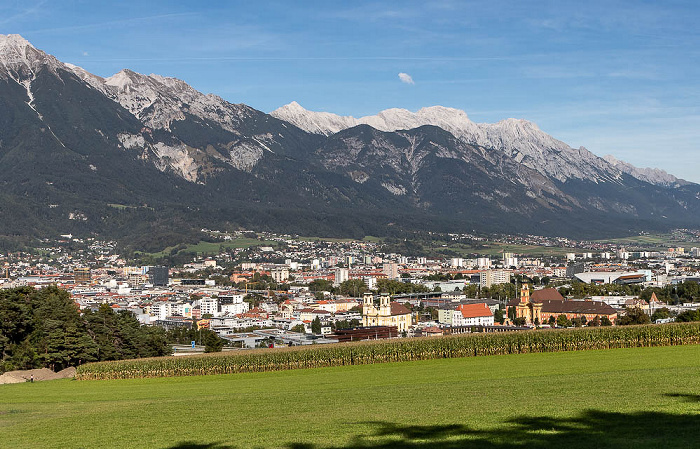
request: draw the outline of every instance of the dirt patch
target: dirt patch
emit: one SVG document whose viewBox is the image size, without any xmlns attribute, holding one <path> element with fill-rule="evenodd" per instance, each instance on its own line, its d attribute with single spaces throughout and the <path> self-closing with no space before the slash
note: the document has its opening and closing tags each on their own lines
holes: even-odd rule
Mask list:
<svg viewBox="0 0 700 449">
<path fill-rule="evenodd" d="M 15 371 L 10 371 L 0 375 L 0 384 L 6 384 L 28 382 L 32 380 L 35 381 L 43 381 L 67 378 L 73 378 L 77 370 L 73 367 L 69 367 L 57 373 L 45 368 L 29 370 Z"/>
</svg>

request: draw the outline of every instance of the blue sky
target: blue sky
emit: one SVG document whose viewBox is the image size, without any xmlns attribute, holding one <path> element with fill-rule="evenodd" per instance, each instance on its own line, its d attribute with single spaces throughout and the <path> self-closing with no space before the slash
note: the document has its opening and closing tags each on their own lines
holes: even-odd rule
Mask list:
<svg viewBox="0 0 700 449">
<path fill-rule="evenodd" d="M 523 118 L 536 122 L 540 128 L 573 146 L 584 146 L 599 155 L 610 154 L 639 166 L 662 168 L 684 179 L 700 181 L 700 1 L 434 1 L 172 1 L 125 2 L 5 0 L 0 1 L 0 34 L 19 33 L 46 52 L 105 77 L 123 68 L 181 78 L 200 91 L 216 93 L 231 102 L 244 103 L 268 112 L 295 99 L 308 109 L 358 116 L 373 114 L 390 107 L 416 109 L 437 104 L 463 109 L 476 122 L 494 122 L 508 117 Z M 402 82 L 398 73 L 409 74 L 414 84 Z"/>
</svg>

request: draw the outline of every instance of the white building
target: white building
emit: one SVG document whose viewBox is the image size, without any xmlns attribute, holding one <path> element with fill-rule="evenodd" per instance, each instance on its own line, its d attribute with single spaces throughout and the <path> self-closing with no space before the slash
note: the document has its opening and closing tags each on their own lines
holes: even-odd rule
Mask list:
<svg viewBox="0 0 700 449">
<path fill-rule="evenodd" d="M 494 325 L 494 318 L 491 309 L 484 303 L 477 303 L 475 304 L 462 304 L 454 310 L 451 310 L 451 325 L 457 327 L 466 326 L 489 325 Z"/>
<path fill-rule="evenodd" d="M 273 280 L 277 283 L 281 283 L 286 282 L 289 278 L 289 269 L 285 267 L 279 267 L 271 270 L 271 276 Z"/>
<path fill-rule="evenodd" d="M 486 269 L 490 268 L 491 264 L 491 260 L 488 258 L 478 258 L 477 260 L 477 264 L 480 270 L 481 269 Z"/>
<path fill-rule="evenodd" d="M 174 315 L 178 315 L 184 317 L 191 318 L 192 316 L 192 305 L 189 303 L 178 303 L 173 306 L 172 311 Z"/>
<path fill-rule="evenodd" d="M 365 284 L 369 290 L 373 290 L 376 289 L 377 282 L 377 278 L 375 277 L 370 276 L 366 276 L 362 278 L 362 279 Z"/>
<path fill-rule="evenodd" d="M 335 280 L 334 285 L 337 286 L 348 280 L 349 280 L 349 269 L 347 268 L 336 268 L 335 271 Z"/>
<path fill-rule="evenodd" d="M 201 312 L 201 316 L 208 314 L 214 317 L 220 316 L 219 307 L 219 302 L 217 298 L 202 298 L 199 304 Z"/>
<path fill-rule="evenodd" d="M 480 272 L 480 287 L 491 287 L 492 285 L 499 284 L 509 283 L 511 276 L 511 272 L 506 270 L 486 270 Z"/>
<path fill-rule="evenodd" d="M 236 315 L 244 313 L 248 311 L 250 307 L 249 303 L 245 302 L 243 294 L 233 294 L 229 295 L 220 295 L 218 299 L 221 312 L 222 315 L 228 314 L 229 316 Z"/>
<path fill-rule="evenodd" d="M 164 320 L 168 317 L 173 315 L 173 304 L 169 302 L 157 302 L 150 306 L 151 311 L 151 315 L 157 320 Z"/>
</svg>

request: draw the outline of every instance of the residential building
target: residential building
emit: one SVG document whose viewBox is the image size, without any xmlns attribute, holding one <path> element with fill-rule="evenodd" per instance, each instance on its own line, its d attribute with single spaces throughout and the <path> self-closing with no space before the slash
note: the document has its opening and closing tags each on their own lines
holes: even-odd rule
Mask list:
<svg viewBox="0 0 700 449">
<path fill-rule="evenodd" d="M 453 312 L 451 325 L 455 327 L 465 326 L 486 325 L 494 325 L 494 317 L 490 308 L 485 303 L 477 303 L 475 304 L 460 304 Z"/>
<path fill-rule="evenodd" d="M 480 287 L 491 287 L 492 285 L 499 284 L 509 283 L 511 276 L 511 272 L 506 270 L 486 270 L 480 272 Z"/>
</svg>

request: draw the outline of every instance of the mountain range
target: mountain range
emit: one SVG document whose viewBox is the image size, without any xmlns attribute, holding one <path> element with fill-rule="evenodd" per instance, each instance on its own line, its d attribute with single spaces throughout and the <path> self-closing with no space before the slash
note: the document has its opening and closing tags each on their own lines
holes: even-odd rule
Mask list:
<svg viewBox="0 0 700 449">
<path fill-rule="evenodd" d="M 656 169 L 640 169 L 611 156 L 599 157 L 584 148 L 575 149 L 541 131 L 534 123 L 510 118 L 494 124 L 473 123 L 464 111 L 435 105 L 415 112 L 392 108 L 362 119 L 306 110 L 294 102 L 267 114 L 243 104 L 232 104 L 213 94 L 202 94 L 181 80 L 125 70 L 105 79 L 40 51 L 18 35 L 0 36 L 0 163 L 0 234 L 9 237 L 45 237 L 68 232 L 79 235 L 94 234 L 123 241 L 136 248 L 157 249 L 182 240 L 195 239 L 198 228 L 250 228 L 324 236 L 396 235 L 411 230 L 529 233 L 581 237 L 598 237 L 697 225 L 700 214 L 700 186 Z"/>
</svg>

